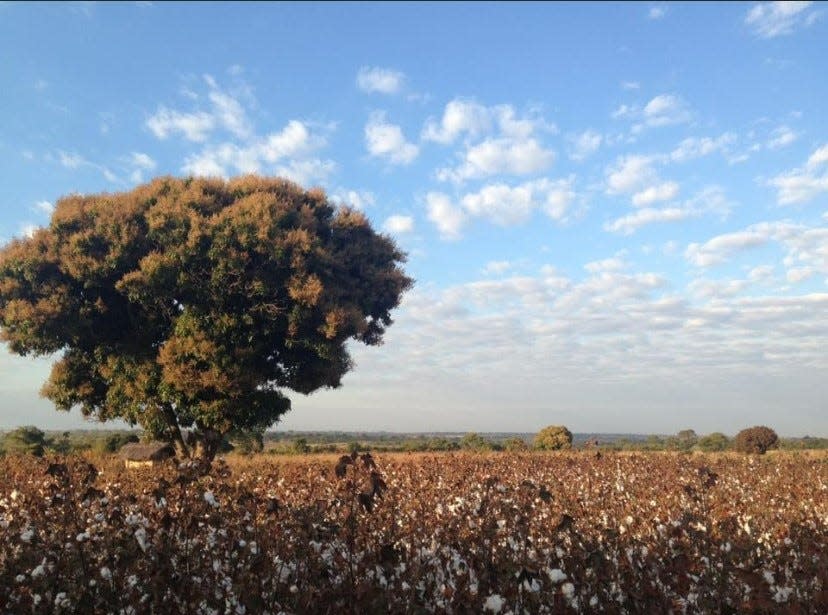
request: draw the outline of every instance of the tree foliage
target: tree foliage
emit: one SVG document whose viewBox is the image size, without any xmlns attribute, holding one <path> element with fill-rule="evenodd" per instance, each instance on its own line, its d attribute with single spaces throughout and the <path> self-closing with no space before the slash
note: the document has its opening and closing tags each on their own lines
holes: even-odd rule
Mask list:
<svg viewBox="0 0 828 615">
<path fill-rule="evenodd" d="M 774 430 L 765 426 L 755 426 L 741 431 L 733 438 L 733 448 L 740 452 L 747 453 L 762 454 L 778 446 L 778 436 Z"/>
<path fill-rule="evenodd" d="M 720 432 L 715 432 L 704 436 L 699 439 L 696 445 L 699 449 L 705 452 L 718 452 L 727 450 L 730 444 L 729 438 L 724 434 Z"/>
<path fill-rule="evenodd" d="M 400 269 L 405 257 L 391 239 L 375 232 L 361 212 L 332 206 L 321 190 L 306 191 L 284 180 L 248 176 L 230 180 L 160 178 L 126 193 L 66 196 L 57 202 L 49 227 L 36 230 L 31 237 L 14 240 L 0 251 L 0 327 L 10 350 L 21 355 L 60 355 L 41 393 L 63 411 L 78 406 L 85 416 L 103 420 L 121 418 L 188 450 L 181 430 L 192 428 L 198 435 L 205 456 L 212 457 L 224 436 L 234 430 L 264 430 L 291 407 L 283 389 L 307 394 L 323 387 L 337 387 L 353 365 L 345 344 L 351 338 L 369 345 L 379 344 L 404 291 L 413 283 Z"/>
<path fill-rule="evenodd" d="M 561 450 L 571 448 L 573 437 L 571 432 L 564 426 L 550 425 L 539 431 L 534 440 L 533 445 L 535 449 L 542 450 Z"/>
<path fill-rule="evenodd" d="M 44 432 L 35 426 L 22 426 L 6 434 L 3 444 L 4 450 L 10 454 L 18 454 L 33 455 L 39 457 L 43 456 L 47 448 L 50 446 L 51 442 Z"/>
</svg>

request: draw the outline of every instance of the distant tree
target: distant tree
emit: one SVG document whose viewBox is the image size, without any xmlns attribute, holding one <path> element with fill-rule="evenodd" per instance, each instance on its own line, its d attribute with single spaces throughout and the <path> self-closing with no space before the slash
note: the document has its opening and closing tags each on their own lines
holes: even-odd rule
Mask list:
<svg viewBox="0 0 828 615">
<path fill-rule="evenodd" d="M 769 450 L 777 447 L 778 443 L 778 436 L 774 430 L 765 426 L 755 426 L 741 431 L 734 437 L 733 444 L 733 448 L 737 451 L 745 453 L 763 454 Z"/>
<path fill-rule="evenodd" d="M 699 439 L 696 445 L 697 449 L 707 452 L 717 452 L 727 450 L 730 444 L 729 438 L 724 434 L 720 432 L 715 432 L 704 436 Z"/>
<path fill-rule="evenodd" d="M 690 451 L 697 442 L 698 438 L 696 432 L 691 429 L 686 429 L 678 432 L 675 437 L 668 438 L 667 443 L 667 448 L 671 450 L 677 450 L 685 452 Z"/>
<path fill-rule="evenodd" d="M 306 438 L 300 437 L 294 441 L 293 446 L 293 452 L 300 454 L 306 454 L 310 452 L 311 448 Z"/>
<path fill-rule="evenodd" d="M 503 442 L 503 449 L 509 452 L 516 452 L 525 451 L 529 449 L 528 445 L 523 438 L 516 437 L 512 437 L 507 439 Z"/>
<path fill-rule="evenodd" d="M 534 440 L 533 447 L 539 450 L 561 450 L 571 448 L 573 437 L 571 432 L 564 426 L 550 425 L 539 431 Z"/>
<path fill-rule="evenodd" d="M 42 356 L 61 353 L 41 393 L 63 411 L 79 406 L 83 415 L 103 421 L 118 418 L 141 426 L 153 438 L 174 441 L 183 455 L 192 454 L 183 433 L 194 430 L 200 454 L 209 461 L 231 430 L 265 429 L 291 408 L 284 389 L 306 394 L 321 388 L 336 388 L 353 365 L 346 344 L 351 338 L 372 346 L 381 343 L 393 311 L 412 282 L 400 268 L 406 257 L 389 237 L 375 232 L 363 213 L 331 204 L 321 190 L 305 190 L 285 180 L 248 176 L 229 180 L 160 178 L 126 193 L 68 196 L 58 200 L 49 225 L 0 249 L 0 336 L 14 354 Z"/>
<path fill-rule="evenodd" d="M 226 438 L 233 447 L 233 450 L 243 455 L 251 455 L 255 453 L 261 453 L 264 449 L 264 429 L 249 430 L 236 429 L 227 434 Z"/>
<path fill-rule="evenodd" d="M 460 448 L 464 450 L 477 451 L 486 451 L 492 449 L 491 443 L 476 432 L 469 432 L 463 436 L 460 442 Z"/>
<path fill-rule="evenodd" d="M 45 433 L 41 430 L 34 426 L 22 426 L 8 433 L 4 439 L 4 448 L 8 454 L 25 454 L 41 457 L 50 443 Z"/>
</svg>

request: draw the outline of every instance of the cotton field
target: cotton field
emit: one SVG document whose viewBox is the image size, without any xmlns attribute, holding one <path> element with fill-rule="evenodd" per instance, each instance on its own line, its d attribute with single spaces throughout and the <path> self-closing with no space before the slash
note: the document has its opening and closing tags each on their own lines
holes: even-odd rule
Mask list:
<svg viewBox="0 0 828 615">
<path fill-rule="evenodd" d="M 0 468 L 0 613 L 567 613 L 726 613 L 731 612 L 828 613 L 828 459 L 782 454 L 760 458 L 656 454 L 624 455 L 575 452 L 566 454 L 418 455 L 312 457 L 280 462 L 262 459 L 215 464 L 210 475 L 177 466 L 127 471 L 108 461 L 95 466 L 83 459 L 4 459 Z"/>
</svg>

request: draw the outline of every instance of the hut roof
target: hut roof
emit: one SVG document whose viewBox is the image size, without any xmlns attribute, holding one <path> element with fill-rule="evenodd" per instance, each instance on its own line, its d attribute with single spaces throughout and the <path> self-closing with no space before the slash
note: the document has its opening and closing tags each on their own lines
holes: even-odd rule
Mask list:
<svg viewBox="0 0 828 615">
<path fill-rule="evenodd" d="M 152 442 L 148 443 L 132 443 L 124 445 L 120 450 L 120 455 L 123 459 L 131 461 L 159 461 L 174 456 L 174 450 L 168 443 L 160 442 Z"/>
</svg>

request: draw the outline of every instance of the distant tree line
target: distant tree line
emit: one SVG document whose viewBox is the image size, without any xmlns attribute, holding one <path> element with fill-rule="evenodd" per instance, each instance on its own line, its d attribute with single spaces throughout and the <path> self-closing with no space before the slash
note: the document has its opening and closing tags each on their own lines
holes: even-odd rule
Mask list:
<svg viewBox="0 0 828 615">
<path fill-rule="evenodd" d="M 764 426 L 756 426 L 743 430 L 732 439 L 720 431 L 700 436 L 694 430 L 686 429 L 669 436 L 651 435 L 641 439 L 619 438 L 605 441 L 595 438 L 575 444 L 573 434 L 565 426 L 551 425 L 540 430 L 535 436 L 497 435 L 469 432 L 461 436 L 399 434 L 380 432 L 264 432 L 256 430 L 234 430 L 221 441 L 220 452 L 247 455 L 255 454 L 294 455 L 369 451 L 380 452 L 448 452 L 455 451 L 478 452 L 516 452 L 588 449 L 611 451 L 668 451 L 684 453 L 732 451 L 759 454 L 775 449 L 794 451 L 828 449 L 828 438 L 807 436 L 800 438 L 779 438 L 773 430 Z M 114 454 L 125 444 L 151 438 L 145 431 L 85 431 L 45 432 L 33 426 L 24 426 L 0 435 L 0 454 L 65 454 L 89 451 L 98 454 Z"/>
</svg>

